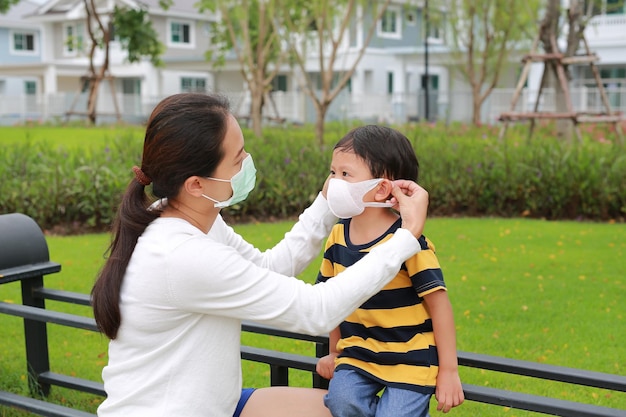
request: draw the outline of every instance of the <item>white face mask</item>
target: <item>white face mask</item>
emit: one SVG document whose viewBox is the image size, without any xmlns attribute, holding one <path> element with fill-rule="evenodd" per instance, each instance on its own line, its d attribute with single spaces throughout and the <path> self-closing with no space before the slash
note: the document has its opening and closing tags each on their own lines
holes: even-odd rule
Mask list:
<svg viewBox="0 0 626 417">
<path fill-rule="evenodd" d="M 378 185 L 382 180 L 382 178 L 374 179 L 353 183 L 332 177 L 329 182 L 327 194 L 327 199 L 331 212 L 336 216 L 343 219 L 354 217 L 362 213 L 366 207 L 392 207 L 392 203 L 380 202 L 363 202 L 364 195 Z"/>
</svg>

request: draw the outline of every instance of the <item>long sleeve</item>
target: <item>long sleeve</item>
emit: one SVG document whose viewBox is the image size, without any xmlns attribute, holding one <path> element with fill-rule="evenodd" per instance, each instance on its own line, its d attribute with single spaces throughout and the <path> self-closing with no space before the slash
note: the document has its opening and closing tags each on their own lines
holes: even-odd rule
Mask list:
<svg viewBox="0 0 626 417">
<path fill-rule="evenodd" d="M 400 229 L 391 239 L 375 248 L 360 261 L 339 275 L 340 279 L 313 286 L 293 277 L 285 276 L 258 266 L 244 257 L 235 249 L 199 238 L 188 240 L 169 255 L 168 266 L 177 265 L 177 270 L 171 270 L 167 277 L 172 302 L 176 307 L 200 313 L 219 315 L 240 319 L 254 320 L 294 331 L 316 334 L 327 332 L 336 326 L 349 314 L 370 297 L 381 289 L 398 271 L 402 262 L 420 250 L 419 242 L 406 229 Z"/>
<path fill-rule="evenodd" d="M 262 252 L 246 241 L 239 235 L 219 217 L 209 234 L 239 252 L 242 257 L 259 266 L 289 276 L 295 276 L 302 272 L 320 252 L 324 241 L 337 219 L 329 210 L 327 202 L 320 192 L 313 203 L 299 217 L 298 221 L 279 243 L 272 248 Z"/>
</svg>

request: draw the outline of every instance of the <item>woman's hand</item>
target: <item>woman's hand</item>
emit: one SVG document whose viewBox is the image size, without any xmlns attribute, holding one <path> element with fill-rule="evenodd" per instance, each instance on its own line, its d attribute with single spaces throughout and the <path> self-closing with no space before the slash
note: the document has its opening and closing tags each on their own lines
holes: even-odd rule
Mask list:
<svg viewBox="0 0 626 417">
<path fill-rule="evenodd" d="M 428 204 L 428 192 L 416 183 L 408 180 L 397 180 L 393 182 L 392 194 L 393 196 L 390 202 L 395 203 L 394 207 L 399 211 L 402 218 L 402 227 L 407 229 L 418 239 L 422 234 L 427 214 Z"/>
</svg>

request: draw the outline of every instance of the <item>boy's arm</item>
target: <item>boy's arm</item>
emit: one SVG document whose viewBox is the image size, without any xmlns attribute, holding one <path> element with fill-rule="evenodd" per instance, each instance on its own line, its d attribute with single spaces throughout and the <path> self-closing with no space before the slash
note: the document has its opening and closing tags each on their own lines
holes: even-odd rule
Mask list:
<svg viewBox="0 0 626 417">
<path fill-rule="evenodd" d="M 331 379 L 333 375 L 335 366 L 335 360 L 339 353 L 336 347 L 338 342 L 340 338 L 340 331 L 338 326 L 329 333 L 329 354 L 319 359 L 316 368 L 317 373 L 321 376 L 326 379 Z"/>
<path fill-rule="evenodd" d="M 424 300 L 431 316 L 439 361 L 439 365 L 435 396 L 438 402 L 437 410 L 446 413 L 453 407 L 460 405 L 464 400 L 464 395 L 458 371 L 458 362 L 456 346 L 456 332 L 455 328 L 452 308 L 446 290 L 437 290 L 424 296 Z"/>
</svg>

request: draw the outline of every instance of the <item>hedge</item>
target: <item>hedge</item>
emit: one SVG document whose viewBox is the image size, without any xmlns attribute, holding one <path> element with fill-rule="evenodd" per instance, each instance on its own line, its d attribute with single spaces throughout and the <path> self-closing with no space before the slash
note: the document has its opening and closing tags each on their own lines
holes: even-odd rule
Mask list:
<svg viewBox="0 0 626 417">
<path fill-rule="evenodd" d="M 558 140 L 547 127 L 536 132 L 531 141 L 526 139 L 524 128 L 510 129 L 504 141 L 497 140 L 497 127 L 470 128 L 463 126 L 417 124 L 399 127 L 413 143 L 420 162 L 420 182 L 430 193 L 430 214 L 437 216 L 471 216 L 530 217 L 552 219 L 580 219 L 598 221 L 623 221 L 626 214 L 626 151 L 612 136 L 610 129 L 586 129 L 583 142 Z M 32 216 L 45 230 L 61 226 L 79 230 L 104 230 L 109 227 L 121 195 L 132 176 L 131 166 L 141 163 L 141 136 L 124 133 L 106 137 L 101 147 L 67 149 L 49 141 L 26 139 L 3 144 L 0 156 L 0 213 L 20 212 Z M 246 149 L 253 155 L 258 172 L 257 188 L 243 204 L 224 210 L 226 216 L 260 220 L 294 217 L 313 200 L 328 173 L 332 146 L 351 126 L 331 124 L 327 130 L 326 145 L 320 150 L 311 127 L 266 128 L 264 139 L 256 138 L 246 129 Z"/>
</svg>

